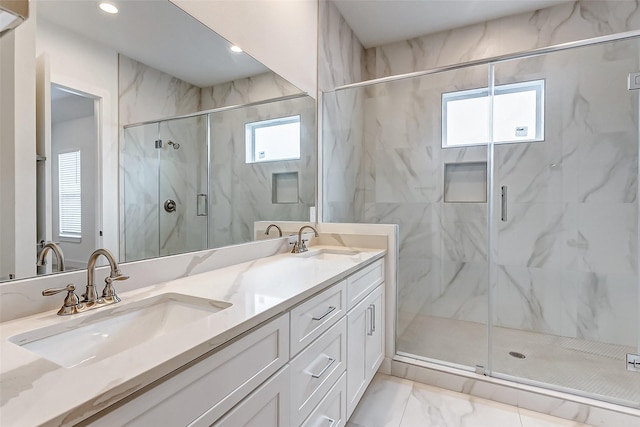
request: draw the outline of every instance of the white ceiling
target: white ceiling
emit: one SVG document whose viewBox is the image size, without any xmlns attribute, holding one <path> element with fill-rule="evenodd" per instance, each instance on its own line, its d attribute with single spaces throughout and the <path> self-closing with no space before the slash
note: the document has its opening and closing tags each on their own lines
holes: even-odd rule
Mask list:
<svg viewBox="0 0 640 427">
<path fill-rule="evenodd" d="M 37 19 L 45 19 L 104 44 L 127 56 L 199 87 L 206 87 L 267 72 L 268 69 L 245 53 L 237 54 L 229 51 L 230 44 L 222 37 L 190 16 L 167 0 L 114 0 L 120 11 L 117 15 L 110 15 L 100 11 L 97 6 L 98 0 L 36 0 Z"/>
<path fill-rule="evenodd" d="M 544 8 L 575 0 L 332 0 L 365 48 L 379 46 L 393 42 L 410 39 L 423 35 L 465 26 L 502 17 Z"/>
</svg>

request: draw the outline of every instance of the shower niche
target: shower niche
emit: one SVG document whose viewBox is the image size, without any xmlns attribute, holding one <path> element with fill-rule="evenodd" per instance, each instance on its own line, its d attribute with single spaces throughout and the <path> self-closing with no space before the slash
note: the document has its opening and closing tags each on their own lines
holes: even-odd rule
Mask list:
<svg viewBox="0 0 640 427">
<path fill-rule="evenodd" d="M 444 199 L 445 203 L 487 203 L 487 162 L 465 162 L 463 163 L 446 163 L 444 166 Z"/>
</svg>

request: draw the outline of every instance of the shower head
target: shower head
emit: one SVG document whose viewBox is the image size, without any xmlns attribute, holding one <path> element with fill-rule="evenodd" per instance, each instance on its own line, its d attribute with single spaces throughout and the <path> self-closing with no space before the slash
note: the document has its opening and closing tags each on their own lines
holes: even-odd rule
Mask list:
<svg viewBox="0 0 640 427">
<path fill-rule="evenodd" d="M 170 140 L 166 143 L 171 146 L 175 149 L 179 149 L 180 148 L 180 144 L 174 142 Z"/>
</svg>

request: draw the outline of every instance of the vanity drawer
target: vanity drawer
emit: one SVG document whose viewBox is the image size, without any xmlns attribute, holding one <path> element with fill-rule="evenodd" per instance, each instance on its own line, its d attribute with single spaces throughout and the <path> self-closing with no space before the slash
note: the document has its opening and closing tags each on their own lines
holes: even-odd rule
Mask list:
<svg viewBox="0 0 640 427">
<path fill-rule="evenodd" d="M 289 367 L 285 366 L 275 375 L 268 380 L 214 424 L 213 427 L 289 427 L 290 382 Z M 195 423 L 191 426 L 199 426 L 199 423 Z"/>
<path fill-rule="evenodd" d="M 161 379 L 159 384 L 142 390 L 124 404 L 116 405 L 114 410 L 98 414 L 90 421 L 89 425 L 102 426 L 126 425 L 137 426 L 165 425 L 178 426 L 185 426 L 195 421 L 196 425 L 210 425 L 214 422 L 288 362 L 289 340 L 288 334 L 289 320 L 287 313 L 241 338 L 235 342 L 192 365 L 174 375 L 168 376 L 166 380 Z"/>
<path fill-rule="evenodd" d="M 291 312 L 290 339 L 290 349 L 291 357 L 295 356 L 299 352 L 328 329 L 341 317 L 346 313 L 346 281 L 343 281 L 329 288 L 296 307 Z"/>
<path fill-rule="evenodd" d="M 375 288 L 384 281 L 384 269 L 383 260 L 381 259 L 376 261 L 372 264 L 355 273 L 347 278 L 347 292 L 348 302 L 347 311 L 352 308 Z"/>
<path fill-rule="evenodd" d="M 347 421 L 346 416 L 346 372 L 332 388 L 325 397 L 304 422 L 301 427 L 317 427 L 319 426 L 344 427 Z"/>
<path fill-rule="evenodd" d="M 346 317 L 342 317 L 338 322 L 290 362 L 291 372 L 291 424 L 297 426 L 303 422 L 320 402 L 346 369 Z"/>
</svg>

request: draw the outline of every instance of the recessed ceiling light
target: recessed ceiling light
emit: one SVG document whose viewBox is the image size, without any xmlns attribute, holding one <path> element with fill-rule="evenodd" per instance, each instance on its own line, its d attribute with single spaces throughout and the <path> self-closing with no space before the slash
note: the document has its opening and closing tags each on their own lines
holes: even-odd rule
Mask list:
<svg viewBox="0 0 640 427">
<path fill-rule="evenodd" d="M 234 52 L 239 53 L 243 52 L 243 50 L 239 47 L 235 45 L 234 45 L 232 46 L 231 46 L 230 50 Z"/>
<path fill-rule="evenodd" d="M 99 5 L 100 9 L 105 12 L 111 14 L 116 14 L 118 13 L 118 9 L 114 4 L 106 2 L 100 2 Z"/>
</svg>

